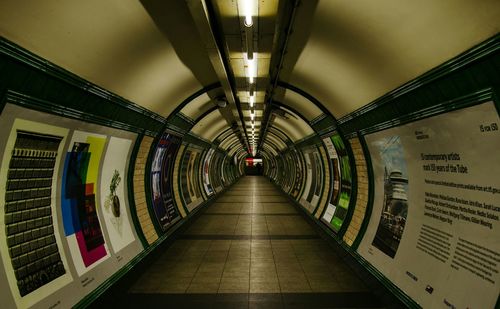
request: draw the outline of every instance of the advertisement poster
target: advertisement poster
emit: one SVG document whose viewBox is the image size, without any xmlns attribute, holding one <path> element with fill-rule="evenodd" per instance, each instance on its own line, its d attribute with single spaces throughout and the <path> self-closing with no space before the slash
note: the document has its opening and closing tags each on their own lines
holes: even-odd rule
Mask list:
<svg viewBox="0 0 500 309">
<path fill-rule="evenodd" d="M 9 284 L 11 292 L 17 307 L 28 307 L 61 288 L 72 280 L 67 265 L 58 228 L 56 209 L 55 198 L 59 190 L 56 185 L 58 172 L 68 131 L 67 129 L 22 119 L 14 119 L 11 130 L 6 130 L 4 151 L 1 163 L 0 178 L 6 181 L 0 185 L 0 209 L 2 213 L 0 219 L 0 250 L 4 268 L 7 278 L 4 282 Z M 10 297 L 2 296 L 2 304 L 7 307 L 16 305 L 11 302 Z M 9 287 L 2 286 L 2 292 L 9 292 Z"/>
<path fill-rule="evenodd" d="M 74 131 L 65 160 L 61 191 L 61 202 L 64 230 L 76 270 L 80 276 L 103 260 L 108 256 L 108 252 L 97 211 L 101 206 L 99 201 L 96 197 L 101 160 L 106 142 L 106 136 L 80 131 Z"/>
<path fill-rule="evenodd" d="M 342 139 L 338 133 L 334 133 L 331 137 L 325 138 L 323 141 L 327 149 L 332 166 L 333 172 L 333 192 L 328 205 L 321 219 L 328 224 L 330 228 L 337 232 L 339 231 L 347 214 L 350 201 L 352 186 L 352 176 L 349 157 L 345 146 Z"/>
<path fill-rule="evenodd" d="M 199 189 L 198 182 L 197 168 L 199 161 L 200 153 L 191 149 L 185 151 L 183 159 L 181 166 L 181 175 L 185 175 L 181 180 L 181 184 L 183 196 L 187 208 L 190 212 L 199 205 L 202 201 L 201 193 Z"/>
<path fill-rule="evenodd" d="M 179 218 L 179 215 L 174 203 L 171 187 L 172 170 L 175 156 L 180 145 L 180 139 L 177 137 L 167 133 L 164 133 L 160 139 L 156 148 L 152 164 L 151 177 L 151 185 L 153 197 L 153 208 L 158 221 L 163 230 L 166 230 L 173 222 Z"/>
<path fill-rule="evenodd" d="M 101 182 L 101 203 L 103 206 L 103 212 L 105 224 L 113 251 L 118 252 L 135 240 L 128 212 L 128 198 L 125 193 L 126 181 L 126 168 L 132 143 L 132 140 L 114 137 L 110 137 L 102 169 Z"/>
<path fill-rule="evenodd" d="M 295 168 L 296 174 L 295 181 L 293 187 L 292 195 L 295 199 L 299 196 L 303 183 L 303 174 L 304 176 L 302 160 L 300 158 L 300 154 L 296 151 L 298 150 L 293 150 L 293 154 L 297 164 L 296 165 L 296 170 Z"/>
<path fill-rule="evenodd" d="M 214 149 L 209 149 L 204 161 L 203 166 L 203 182 L 205 191 L 208 196 L 209 196 L 215 193 L 214 192 L 209 176 L 209 170 L 210 164 L 214 151 Z"/>
<path fill-rule="evenodd" d="M 378 132 L 366 136 L 374 174 L 374 202 L 370 223 L 358 250 L 361 255 L 424 308 L 494 308 L 500 291 L 500 163 L 500 137 L 498 113 L 493 102 L 487 102 Z"/>
</svg>

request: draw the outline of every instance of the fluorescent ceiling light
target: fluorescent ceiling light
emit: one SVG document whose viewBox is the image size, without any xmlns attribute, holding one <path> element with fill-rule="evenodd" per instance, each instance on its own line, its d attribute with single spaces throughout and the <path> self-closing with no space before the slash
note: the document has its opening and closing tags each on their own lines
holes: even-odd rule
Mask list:
<svg viewBox="0 0 500 309">
<path fill-rule="evenodd" d="M 247 67 L 248 71 L 247 73 L 248 75 L 249 81 L 252 85 L 254 82 L 254 78 L 256 77 L 257 73 L 257 58 L 255 53 L 253 53 L 253 59 L 248 59 L 248 56 L 247 59 Z"/>
<path fill-rule="evenodd" d="M 246 27 L 251 27 L 253 24 L 253 19 L 252 21 L 253 13 L 254 0 L 243 0 L 239 3 L 243 3 L 242 4 L 241 10 L 242 9 L 241 13 L 244 18 L 245 18 L 244 23 Z"/>
<path fill-rule="evenodd" d="M 253 108 L 255 101 L 254 103 L 255 99 L 255 98 L 252 94 L 249 99 L 250 108 Z"/>
</svg>

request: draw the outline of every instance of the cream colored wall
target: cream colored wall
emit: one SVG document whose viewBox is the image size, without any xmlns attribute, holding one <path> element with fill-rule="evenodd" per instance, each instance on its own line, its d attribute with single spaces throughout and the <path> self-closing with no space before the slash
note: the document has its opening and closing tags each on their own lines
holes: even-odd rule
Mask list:
<svg viewBox="0 0 500 309">
<path fill-rule="evenodd" d="M 337 0 L 322 0 L 318 3 L 313 19 L 309 38 L 294 68 L 289 82 L 311 94 L 322 102 L 335 117 L 341 117 L 369 103 L 410 80 L 415 78 L 499 32 L 500 28 L 500 1 L 496 0 L 442 0 L 401 1 L 387 0 L 374 1 L 370 0 L 349 1 Z M 297 21 L 295 27 L 300 28 L 300 21 Z"/>
<path fill-rule="evenodd" d="M 353 215 L 347 230 L 343 238 L 344 242 L 351 246 L 359 233 L 361 225 L 364 219 L 368 202 L 368 176 L 367 167 L 363 150 L 358 138 L 351 138 L 349 142 L 353 151 L 355 161 L 357 177 L 357 191 L 355 207 Z"/>
<path fill-rule="evenodd" d="M 134 170 L 133 181 L 136 210 L 140 225 L 143 233 L 148 243 L 151 244 L 158 239 L 158 237 L 149 213 L 147 206 L 145 188 L 145 168 L 148 155 L 154 138 L 145 136 L 141 142 L 137 155 Z"/>
<path fill-rule="evenodd" d="M 187 97 L 202 87 L 189 69 L 178 58 L 172 45 L 158 29 L 139 1 L 127 0 L 115 0 L 59 1 L 55 0 L 29 1 L 1 0 L 0 5 L 0 35 L 83 78 L 161 115 L 166 116 Z"/>
</svg>

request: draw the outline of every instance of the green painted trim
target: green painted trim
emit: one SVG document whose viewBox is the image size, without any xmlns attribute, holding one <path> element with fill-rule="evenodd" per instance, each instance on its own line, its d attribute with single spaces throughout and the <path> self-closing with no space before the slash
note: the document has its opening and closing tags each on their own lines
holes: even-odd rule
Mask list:
<svg viewBox="0 0 500 309">
<path fill-rule="evenodd" d="M 304 90 L 294 85 L 287 83 L 283 81 L 279 81 L 278 80 L 277 85 L 281 87 L 295 92 L 300 95 L 304 97 L 317 106 L 324 114 L 333 116 L 332 117 L 335 125 L 337 124 L 337 120 L 330 112 L 320 101 L 310 94 Z"/>
<path fill-rule="evenodd" d="M 7 90 L 2 104 L 11 103 L 26 108 L 67 118 L 71 118 L 77 120 L 114 128 L 127 131 L 141 134 L 143 133 L 149 136 L 155 136 L 157 133 L 138 127 L 99 116 L 59 105 L 59 104 L 40 99 L 11 90 Z"/>
<path fill-rule="evenodd" d="M 297 148 L 305 148 L 314 146 L 318 144 L 319 135 L 316 132 L 312 134 L 301 139 L 296 141 L 295 144 Z"/>
<path fill-rule="evenodd" d="M 198 97 L 210 91 L 221 87 L 221 83 L 219 82 L 215 82 L 217 83 L 210 84 L 195 92 L 191 95 L 189 96 L 180 103 L 169 116 L 167 120 L 180 112 L 184 107 L 185 106 Z"/>
<path fill-rule="evenodd" d="M 374 126 L 363 129 L 359 131 L 360 134 L 365 135 L 379 131 L 402 125 L 434 116 L 467 107 L 483 103 L 490 100 L 494 100 L 497 110 L 500 110 L 499 104 L 494 91 L 493 88 L 485 88 L 487 89 L 482 89 L 475 92 L 461 97 L 446 101 L 428 108 L 417 111 L 397 118 L 389 121 L 383 122 Z"/>
<path fill-rule="evenodd" d="M 205 117 L 211 113 L 217 110 L 218 110 L 218 108 L 217 106 L 213 106 L 203 113 L 197 117 L 194 121 L 193 126 L 200 121 Z"/>
<path fill-rule="evenodd" d="M 129 204 L 129 208 L 131 215 L 133 224 L 135 228 L 136 233 L 144 249 L 146 249 L 149 245 L 145 237 L 137 215 L 137 211 L 135 202 L 134 181 L 134 176 L 136 159 L 144 136 L 141 133 L 137 138 L 134 146 L 130 156 L 129 167 L 127 175 L 128 184 L 127 182 Z"/>
<path fill-rule="evenodd" d="M 190 117 L 186 115 L 181 112 L 178 112 L 176 115 L 180 118 L 181 118 L 187 122 L 192 124 L 193 126 L 196 122 L 196 121 Z"/>
<path fill-rule="evenodd" d="M 362 147 L 363 153 L 365 160 L 367 170 L 368 178 L 368 199 L 367 203 L 364 217 L 356 238 L 351 246 L 352 250 L 357 251 L 358 248 L 365 234 L 368 227 L 373 209 L 374 203 L 374 178 L 373 167 L 369 151 L 368 146 L 364 137 L 360 135 L 358 138 Z"/>
<path fill-rule="evenodd" d="M 208 147 L 211 147 L 211 142 L 197 135 L 192 132 L 189 132 L 184 136 L 183 141 L 184 142 L 200 147 L 200 149 L 204 149 Z"/>
<path fill-rule="evenodd" d="M 493 54 L 500 50 L 500 35 L 498 33 L 491 38 L 477 45 L 457 56 L 434 68 L 413 80 L 402 85 L 394 90 L 387 93 L 381 97 L 362 107 L 338 119 L 339 126 L 360 116 L 368 113 L 382 106 L 391 102 L 396 98 L 409 93 L 423 86 L 433 82 L 453 72 L 460 70 L 477 61 Z"/>
<path fill-rule="evenodd" d="M 312 127 L 319 122 L 327 117 L 328 116 L 324 113 L 321 114 L 314 118 L 309 122 L 310 126 Z"/>
<path fill-rule="evenodd" d="M 121 106 L 152 119 L 161 123 L 166 123 L 166 119 L 163 117 L 141 106 L 125 99 L 90 82 L 66 70 L 43 58 L 38 56 L 1 36 L 0 39 L 0 53 L 7 56 L 32 68 L 63 81 L 84 91 Z"/>
</svg>

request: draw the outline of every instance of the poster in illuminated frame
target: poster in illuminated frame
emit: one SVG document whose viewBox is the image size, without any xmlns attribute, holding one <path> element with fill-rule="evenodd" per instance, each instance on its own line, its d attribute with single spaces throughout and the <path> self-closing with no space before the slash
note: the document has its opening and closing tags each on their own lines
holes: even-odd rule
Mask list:
<svg viewBox="0 0 500 309">
<path fill-rule="evenodd" d="M 342 138 L 336 130 L 332 135 L 323 139 L 323 141 L 327 149 L 332 167 L 333 173 L 333 186 L 330 200 L 321 218 L 330 228 L 337 232 L 339 231 L 342 226 L 348 211 L 351 197 L 352 185 L 352 175 L 348 151 L 344 143 Z"/>
<path fill-rule="evenodd" d="M 365 139 L 370 156 L 374 178 L 374 192 L 373 207 L 368 227 L 358 248 L 358 253 L 424 308 L 494 308 L 500 291 L 500 200 L 499 196 L 500 188 L 500 138 L 498 110 L 492 100 L 483 103 L 443 113 L 366 135 Z"/>
</svg>

